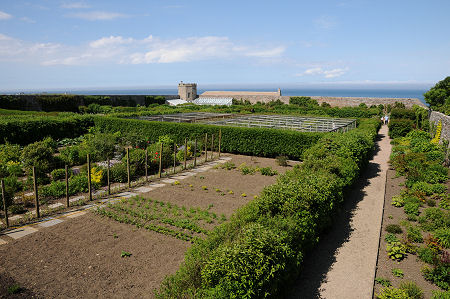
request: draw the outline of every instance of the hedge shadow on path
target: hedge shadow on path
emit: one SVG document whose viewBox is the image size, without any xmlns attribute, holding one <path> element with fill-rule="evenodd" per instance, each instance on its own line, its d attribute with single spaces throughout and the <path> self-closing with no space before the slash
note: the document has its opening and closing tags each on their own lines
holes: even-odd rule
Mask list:
<svg viewBox="0 0 450 299">
<path fill-rule="evenodd" d="M 331 228 L 320 236 L 320 240 L 312 252 L 305 256 L 300 276 L 293 283 L 291 287 L 292 291 L 286 294 L 286 298 L 293 298 L 310 299 L 323 298 L 320 294 L 320 287 L 322 283 L 326 281 L 327 274 L 331 269 L 336 260 L 337 251 L 347 242 L 353 230 L 351 224 L 358 203 L 363 200 L 366 193 L 363 189 L 369 185 L 369 180 L 378 176 L 381 170 L 379 164 L 372 162 L 373 158 L 379 151 L 379 141 L 385 136 L 379 133 L 376 138 L 375 146 L 368 164 L 349 192 L 345 196 L 344 204 L 336 215 Z"/>
</svg>

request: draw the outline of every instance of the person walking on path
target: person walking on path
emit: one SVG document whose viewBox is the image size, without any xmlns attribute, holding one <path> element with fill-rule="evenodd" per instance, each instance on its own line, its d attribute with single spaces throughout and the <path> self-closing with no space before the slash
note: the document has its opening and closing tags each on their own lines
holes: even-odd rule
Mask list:
<svg viewBox="0 0 450 299">
<path fill-rule="evenodd" d="M 384 123 L 387 125 L 388 124 L 389 116 L 386 114 L 384 118 Z"/>
</svg>

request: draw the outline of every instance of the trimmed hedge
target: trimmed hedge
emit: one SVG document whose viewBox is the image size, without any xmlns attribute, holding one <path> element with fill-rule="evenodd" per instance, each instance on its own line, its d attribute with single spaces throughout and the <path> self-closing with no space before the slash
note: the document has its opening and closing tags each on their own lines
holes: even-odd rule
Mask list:
<svg viewBox="0 0 450 299">
<path fill-rule="evenodd" d="M 176 274 L 166 278 L 157 294 L 158 298 L 183 298 L 187 297 L 210 298 L 245 298 L 280 297 L 288 284 L 298 275 L 304 254 L 317 243 L 321 232 L 331 224 L 333 215 L 344 199 L 345 192 L 359 175 L 361 168 L 365 165 L 374 146 L 376 135 L 381 123 L 377 120 L 366 120 L 356 129 L 344 134 L 334 133 L 326 135 L 312 147 L 304 153 L 304 163 L 281 176 L 277 183 L 264 189 L 260 197 L 238 210 L 231 220 L 215 228 L 205 240 L 200 241 L 190 248 L 186 254 L 184 263 Z"/>
<path fill-rule="evenodd" d="M 407 119 L 414 120 L 416 119 L 416 115 L 414 110 L 411 109 L 395 108 L 391 110 L 390 115 L 391 120 L 396 119 Z"/>
<path fill-rule="evenodd" d="M 92 118 L 88 116 L 80 116 L 58 117 L 53 116 L 41 117 L 27 116 L 25 117 L 10 117 L 0 120 L 0 144 L 7 142 L 16 144 L 25 145 L 41 140 L 47 137 L 51 137 L 54 139 L 70 138 L 77 137 L 83 134 L 87 133 L 89 127 L 94 125 Z"/>
<path fill-rule="evenodd" d="M 114 118 L 110 117 L 94 117 L 95 126 L 104 132 L 115 132 L 119 131 L 123 134 L 131 134 L 144 136 L 151 141 L 158 141 L 159 136 L 168 134 L 175 141 L 180 143 L 184 142 L 184 138 L 204 138 L 205 133 L 211 134 L 215 134 L 216 151 L 217 147 L 219 128 L 222 132 L 222 145 L 221 150 L 225 152 L 259 156 L 274 157 L 278 155 L 285 155 L 295 159 L 300 159 L 304 151 L 316 143 L 325 133 L 318 133 L 300 132 L 288 130 L 280 130 L 257 128 L 227 127 L 226 126 L 220 127 L 212 125 L 184 123 L 153 122 L 142 120 Z"/>
<path fill-rule="evenodd" d="M 414 124 L 414 121 L 409 119 L 394 119 L 390 120 L 388 125 L 389 131 L 389 136 L 392 138 L 403 137 L 407 135 L 413 128 Z"/>
</svg>

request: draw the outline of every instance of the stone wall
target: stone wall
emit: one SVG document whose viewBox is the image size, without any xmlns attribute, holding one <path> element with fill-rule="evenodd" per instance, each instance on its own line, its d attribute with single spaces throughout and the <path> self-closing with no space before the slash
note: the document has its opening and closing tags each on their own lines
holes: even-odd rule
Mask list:
<svg viewBox="0 0 450 299">
<path fill-rule="evenodd" d="M 326 102 L 333 107 L 358 106 L 362 103 L 364 103 L 368 106 L 381 104 L 384 105 L 390 104 L 393 105 L 397 102 L 401 102 L 407 107 L 412 107 L 413 105 L 417 105 L 427 108 L 419 99 L 415 98 L 411 99 L 407 98 L 369 98 L 347 97 L 333 97 L 311 96 L 311 98 L 316 99 L 320 105 L 322 102 Z M 238 93 L 234 94 L 227 94 L 227 96 L 232 97 L 238 100 L 248 100 L 252 103 L 261 102 L 265 103 L 271 101 L 280 100 L 288 105 L 290 96 L 283 96 L 267 95 L 263 94 L 259 95 L 253 95 L 241 94 Z M 224 97 L 220 94 L 215 95 L 215 94 L 208 93 L 207 95 L 200 95 L 200 97 L 204 97 L 213 98 Z"/>
<path fill-rule="evenodd" d="M 450 141 L 450 116 L 448 116 L 442 113 L 436 111 L 432 111 L 430 115 L 430 123 L 434 123 L 436 126 L 440 120 L 442 122 L 441 141 L 441 143 L 443 139 L 448 140 Z"/>
</svg>

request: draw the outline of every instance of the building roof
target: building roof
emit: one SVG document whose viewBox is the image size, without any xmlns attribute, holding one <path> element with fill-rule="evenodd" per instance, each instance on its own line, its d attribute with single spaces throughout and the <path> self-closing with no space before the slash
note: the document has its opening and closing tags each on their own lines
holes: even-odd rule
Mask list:
<svg viewBox="0 0 450 299">
<path fill-rule="evenodd" d="M 189 102 L 186 101 L 181 99 L 174 99 L 172 100 L 166 100 L 166 104 L 170 105 L 171 106 L 176 106 L 181 104 L 185 104 Z"/>
<path fill-rule="evenodd" d="M 230 97 L 216 98 L 201 97 L 194 100 L 193 103 L 197 105 L 225 105 L 229 106 L 233 104 L 232 103 L 233 98 Z"/>
</svg>

